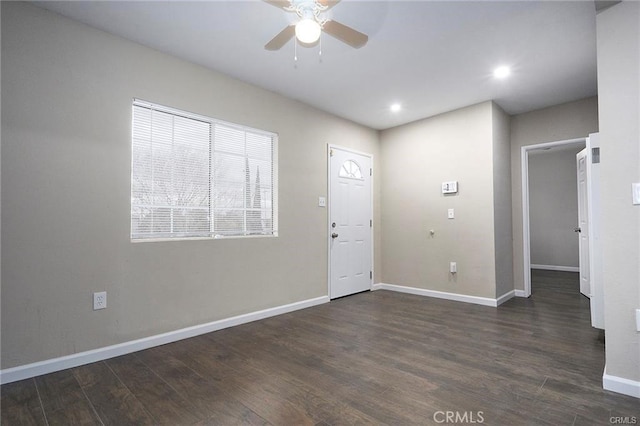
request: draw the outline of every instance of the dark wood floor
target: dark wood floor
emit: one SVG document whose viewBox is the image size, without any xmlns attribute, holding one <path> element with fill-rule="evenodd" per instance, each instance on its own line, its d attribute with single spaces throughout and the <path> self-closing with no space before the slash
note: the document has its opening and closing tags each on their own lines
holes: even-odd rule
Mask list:
<svg viewBox="0 0 640 426">
<path fill-rule="evenodd" d="M 364 293 L 319 306 L 113 359 L 1 386 L 1 425 L 60 424 L 136 425 L 155 424 L 177 425 L 240 424 L 308 425 L 356 424 L 443 424 L 449 410 L 454 420 L 491 425 L 608 425 L 612 416 L 636 416 L 640 424 L 640 400 L 601 390 L 601 380 L 604 362 L 603 335 L 590 327 L 588 300 L 579 294 L 576 274 L 535 271 L 533 277 L 533 296 L 529 299 L 514 298 L 497 309 L 384 291 Z"/>
</svg>

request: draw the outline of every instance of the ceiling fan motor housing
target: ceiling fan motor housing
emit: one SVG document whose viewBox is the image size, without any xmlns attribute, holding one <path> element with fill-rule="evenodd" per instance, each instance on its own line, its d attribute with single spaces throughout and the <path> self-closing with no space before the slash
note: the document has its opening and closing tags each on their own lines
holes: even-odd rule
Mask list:
<svg viewBox="0 0 640 426">
<path fill-rule="evenodd" d="M 291 5 L 284 10 L 295 11 L 301 19 L 315 20 L 321 27 L 325 20 L 320 18 L 320 14 L 328 9 L 328 6 L 322 5 L 318 1 L 312 0 L 290 0 Z"/>
</svg>

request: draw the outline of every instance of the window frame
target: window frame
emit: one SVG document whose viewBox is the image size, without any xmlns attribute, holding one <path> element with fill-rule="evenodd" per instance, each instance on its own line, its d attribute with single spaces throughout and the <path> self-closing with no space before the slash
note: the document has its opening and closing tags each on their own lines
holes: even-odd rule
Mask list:
<svg viewBox="0 0 640 426">
<path fill-rule="evenodd" d="M 130 227 L 129 234 L 131 243 L 182 241 L 217 240 L 245 238 L 271 238 L 279 236 L 278 227 L 278 147 L 278 141 L 279 137 L 277 133 L 240 124 L 226 121 L 147 101 L 135 97 L 131 104 L 131 126 L 130 149 L 131 158 L 130 165 L 130 186 L 129 221 Z M 133 234 L 134 222 L 133 210 L 134 158 L 134 112 L 136 107 L 140 107 L 206 123 L 209 125 L 209 151 L 208 155 L 209 167 L 209 177 L 208 181 L 209 195 L 208 211 L 209 227 L 208 235 L 196 235 L 154 236 L 146 237 L 140 234 Z M 238 233 L 225 235 L 216 233 L 214 229 L 215 219 L 214 214 L 216 207 L 213 197 L 214 185 L 214 164 L 215 142 L 213 136 L 216 125 L 256 135 L 265 136 L 271 138 L 271 156 L 270 160 L 271 170 L 270 180 L 271 198 L 271 233 L 254 234 L 248 233 L 247 226 L 246 213 L 253 210 L 245 206 L 242 210 L 245 216 L 243 228 L 243 234 Z M 245 153 L 242 158 L 250 159 Z"/>
</svg>

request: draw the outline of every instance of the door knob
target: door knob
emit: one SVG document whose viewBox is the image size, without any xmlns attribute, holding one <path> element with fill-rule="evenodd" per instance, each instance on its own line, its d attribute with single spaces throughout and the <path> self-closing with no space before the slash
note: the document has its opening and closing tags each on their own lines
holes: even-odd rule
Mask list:
<svg viewBox="0 0 640 426">
<path fill-rule="evenodd" d="M 334 239 L 338 237 L 339 236 L 338 233 L 332 233 L 331 237 Z"/>
<path fill-rule="evenodd" d="M 580 233 L 581 232 L 581 228 L 579 227 L 578 227 L 574 229 L 574 232 Z"/>
</svg>

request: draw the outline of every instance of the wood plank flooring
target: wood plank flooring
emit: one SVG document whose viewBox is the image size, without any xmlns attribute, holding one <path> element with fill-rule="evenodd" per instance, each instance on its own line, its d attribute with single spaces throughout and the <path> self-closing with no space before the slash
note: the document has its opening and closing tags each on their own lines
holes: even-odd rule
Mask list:
<svg viewBox="0 0 640 426">
<path fill-rule="evenodd" d="M 604 363 L 603 334 L 590 326 L 588 299 L 579 294 L 577 273 L 534 271 L 532 279 L 533 296 L 529 299 L 513 298 L 498 309 L 384 291 L 363 293 L 312 308 L 248 324 L 116 358 L 1 386 L 1 425 L 300 425 L 382 424 L 413 425 L 479 423 L 495 425 L 609 425 L 611 416 L 635 417 L 640 425 L 640 400 L 601 390 L 601 380 Z M 452 422 L 445 423 L 449 411 Z"/>
</svg>

